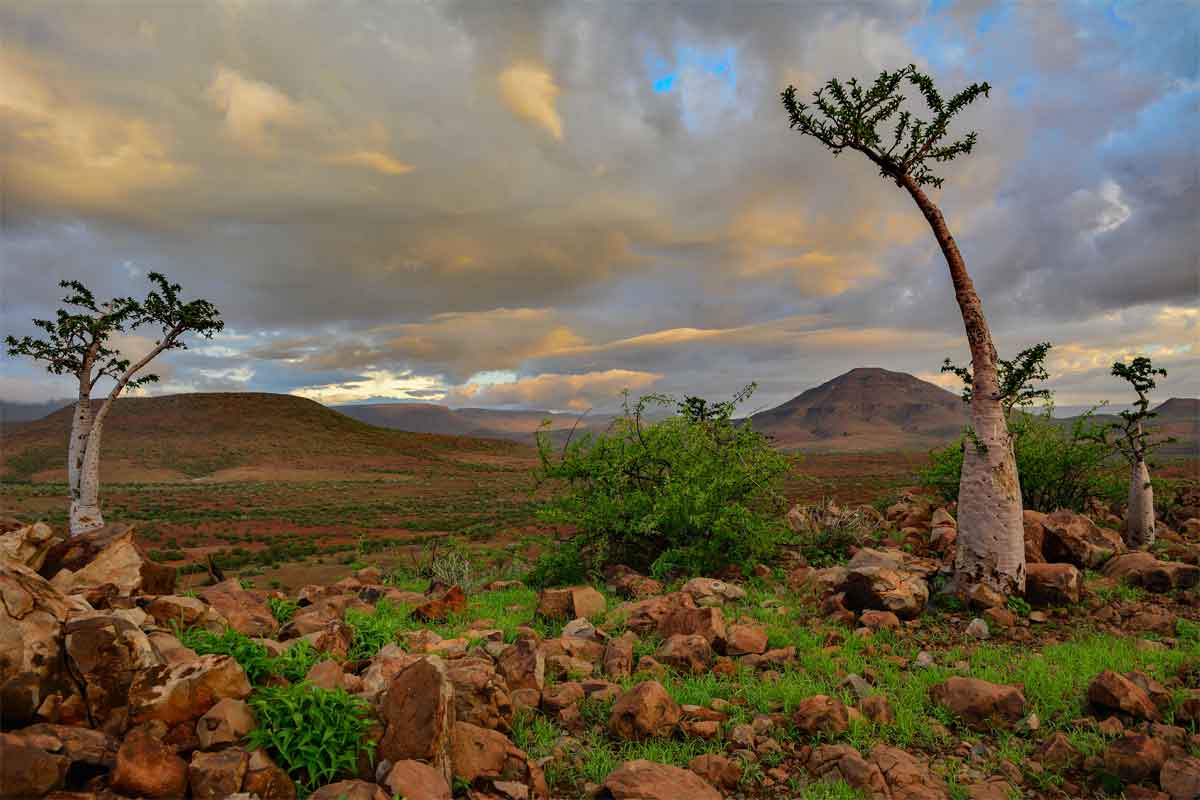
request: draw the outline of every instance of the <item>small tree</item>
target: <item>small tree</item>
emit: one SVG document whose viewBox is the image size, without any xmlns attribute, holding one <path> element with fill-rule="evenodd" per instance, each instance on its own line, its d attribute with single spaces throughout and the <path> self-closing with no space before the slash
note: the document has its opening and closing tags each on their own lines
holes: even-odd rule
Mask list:
<svg viewBox="0 0 1200 800">
<path fill-rule="evenodd" d="M 70 497 L 70 529 L 72 536 L 104 526 L 99 504 L 99 467 L 103 424 L 117 397 L 128 387 L 139 387 L 159 380 L 155 374 L 138 375 L 163 350 L 187 348 L 181 337 L 190 331 L 208 338 L 224 327 L 217 310 L 208 300 L 181 301 L 178 294 L 181 286 L 169 283 L 162 274 L 150 273 L 149 280 L 154 286 L 143 301 L 121 296 L 99 304 L 93 293 L 78 281 L 63 281 L 59 285 L 73 292 L 61 300 L 68 308 L 58 310 L 56 320 L 34 319 L 34 325 L 46 333 L 44 338 L 9 336 L 5 339 L 9 355 L 26 356 L 45 363 L 49 373 L 74 375 L 78 382 L 78 396 L 68 451 L 68 478 Z M 111 336 L 145 326 L 157 327 L 160 336 L 151 350 L 134 363 L 110 347 Z M 110 378 L 115 384 L 97 408 L 93 408 L 91 393 L 101 378 Z"/>
<path fill-rule="evenodd" d="M 973 83 L 946 101 L 937 90 L 932 79 L 912 65 L 895 71 L 881 73 L 870 86 L 833 79 L 814 93 L 812 106 L 797 101 L 796 87 L 788 86 L 781 95 L 793 129 L 818 140 L 836 156 L 848 149 L 861 153 L 878 168 L 881 176 L 907 191 L 928 222 L 947 263 L 970 348 L 972 376 L 971 409 L 973 440 L 964 455 L 958 503 L 958 546 L 955 562 L 955 578 L 958 589 L 983 601 L 998 602 L 997 593 L 1023 592 L 1025 581 L 1024 539 L 1021 496 L 1011 437 L 1007 426 L 997 368 L 997 356 L 981 304 L 962 256 L 939 208 L 925 192 L 925 186 L 940 187 L 944 180 L 933 172 L 937 165 L 970 153 L 978 137 L 973 131 L 958 139 L 946 140 L 953 117 L 991 89 L 987 83 Z M 907 85 L 921 94 L 932 117 L 923 120 L 903 108 Z M 884 124 L 895 126 L 891 131 L 882 131 Z"/>
<path fill-rule="evenodd" d="M 1049 342 L 1042 342 L 1020 351 L 1013 360 L 998 359 L 998 373 L 1001 401 L 1006 418 L 1010 420 L 1014 409 L 1027 410 L 1038 401 L 1048 404 L 1052 397 L 1052 391 L 1036 384 L 1049 379 L 1044 360 L 1052 346 Z M 941 369 L 942 373 L 953 373 L 963 381 L 962 400 L 970 406 L 972 399 L 973 377 L 969 367 L 959 367 L 946 357 Z"/>
<path fill-rule="evenodd" d="M 1106 432 L 1106 437 L 1130 464 L 1130 483 L 1124 530 L 1126 544 L 1132 548 L 1146 548 L 1154 543 L 1156 534 L 1153 490 L 1146 460 L 1153 449 L 1174 440 L 1169 437 L 1152 438 L 1144 425 L 1157 415 L 1149 409 L 1149 392 L 1156 387 L 1155 376 L 1167 377 L 1167 371 L 1162 368 L 1154 368 L 1150 358 L 1138 355 L 1128 365 L 1122 361 L 1114 362 L 1111 374 L 1130 383 L 1137 396 L 1133 409 L 1119 412 L 1123 423 L 1112 425 Z"/>
</svg>

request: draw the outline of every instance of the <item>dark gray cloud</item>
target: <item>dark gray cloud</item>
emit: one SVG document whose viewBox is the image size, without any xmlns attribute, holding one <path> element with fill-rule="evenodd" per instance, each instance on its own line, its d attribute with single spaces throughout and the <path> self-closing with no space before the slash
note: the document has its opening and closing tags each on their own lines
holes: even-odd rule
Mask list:
<svg viewBox="0 0 1200 800">
<path fill-rule="evenodd" d="M 231 332 L 208 347 L 172 356 L 162 390 L 252 388 L 341 400 L 389 395 L 519 403 L 610 403 L 619 376 L 660 388 L 718 394 L 757 379 L 764 402 L 778 401 L 860 363 L 929 373 L 961 340 L 961 325 L 940 255 L 907 197 L 849 154 L 837 159 L 787 130 L 777 94 L 789 82 L 809 91 L 830 75 L 864 75 L 911 61 L 927 65 L 948 88 L 987 78 L 995 89 L 963 122 L 981 132 L 976 154 L 949 167 L 941 197 L 1005 352 L 1045 337 L 1061 344 L 1060 386 L 1080 403 L 1099 398 L 1104 361 L 1138 349 L 1186 366 L 1196 334 L 1198 207 L 1196 17 L 1183 2 L 1022 4 L 1005 2 L 900 0 L 848 3 L 374 3 L 302 5 L 229 1 L 187 6 L 130 2 L 119 6 L 0 3 L 0 133 L 4 203 L 0 266 L 5 331 L 23 332 L 30 317 L 52 314 L 60 278 L 83 277 L 101 293 L 135 293 L 149 270 L 162 270 L 223 308 Z M 4 360 L 3 394 L 61 394 L 62 386 L 29 366 Z M 1172 385 L 1200 391 L 1184 368 Z"/>
</svg>

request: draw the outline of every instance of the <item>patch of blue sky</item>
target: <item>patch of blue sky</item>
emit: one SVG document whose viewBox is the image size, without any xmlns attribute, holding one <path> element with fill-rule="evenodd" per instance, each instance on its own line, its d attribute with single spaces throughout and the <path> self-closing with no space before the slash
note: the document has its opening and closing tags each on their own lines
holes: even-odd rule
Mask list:
<svg viewBox="0 0 1200 800">
<path fill-rule="evenodd" d="M 473 374 L 467 381 L 468 384 L 485 385 L 490 385 L 512 383 L 517 380 L 517 372 L 510 370 L 485 370 Z"/>
<path fill-rule="evenodd" d="M 659 93 L 668 93 L 679 87 L 680 74 L 693 70 L 725 81 L 730 88 L 736 88 L 737 78 L 736 60 L 737 52 L 733 46 L 717 49 L 712 49 L 687 45 L 676 46 L 673 61 L 656 55 L 648 55 L 646 59 L 647 69 L 651 78 L 653 90 Z"/>
</svg>

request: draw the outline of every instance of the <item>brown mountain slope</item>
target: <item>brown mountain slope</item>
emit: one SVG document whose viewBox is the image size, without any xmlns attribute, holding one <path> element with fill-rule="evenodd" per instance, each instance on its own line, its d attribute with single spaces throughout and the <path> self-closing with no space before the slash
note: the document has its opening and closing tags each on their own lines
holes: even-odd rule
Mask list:
<svg viewBox="0 0 1200 800">
<path fill-rule="evenodd" d="M 968 417 L 960 396 L 908 374 L 877 368 L 856 368 L 804 393 L 777 407 L 751 416 L 752 424 L 782 447 L 793 448 L 856 451 L 893 449 L 904 450 L 924 449 L 952 439 L 959 434 Z"/>
<path fill-rule="evenodd" d="M 200 477 L 249 478 L 303 477 L 309 472 L 338 477 L 417 468 L 432 461 L 451 461 L 520 455 L 517 445 L 497 440 L 430 435 L 378 428 L 352 419 L 311 400 L 288 395 L 257 393 L 200 393 L 147 398 L 120 398 L 105 425 L 102 454 L 102 477 L 106 480 L 168 480 Z M 65 457 L 73 410 L 66 407 L 40 420 L 0 428 L 0 475 L 9 478 L 33 478 L 39 480 L 65 480 Z"/>
<path fill-rule="evenodd" d="M 580 432 L 605 427 L 612 421 L 611 415 L 586 415 L 581 418 L 577 415 L 534 410 L 503 410 L 472 408 L 454 409 L 436 404 L 418 403 L 385 403 L 377 404 L 333 406 L 334 410 L 353 418 L 372 425 L 414 432 L 497 438 L 529 443 L 545 421 L 550 421 L 550 429 L 556 438 L 577 426 Z"/>
</svg>

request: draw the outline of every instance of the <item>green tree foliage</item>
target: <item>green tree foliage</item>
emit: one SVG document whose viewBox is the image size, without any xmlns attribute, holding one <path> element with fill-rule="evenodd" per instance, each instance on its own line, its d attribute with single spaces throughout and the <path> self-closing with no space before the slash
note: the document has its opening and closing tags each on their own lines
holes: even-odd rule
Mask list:
<svg viewBox="0 0 1200 800">
<path fill-rule="evenodd" d="M 1094 408 L 1070 422 L 1052 418 L 1052 406 L 1048 404 L 1040 414 L 1016 412 L 1010 420 L 1024 508 L 1045 512 L 1062 508 L 1083 511 L 1087 499 L 1094 496 L 1116 501 L 1121 496 L 1123 480 L 1113 472 L 1111 461 L 1112 449 L 1103 440 L 1104 425 L 1093 420 Z M 933 453 L 931 463 L 920 475 L 922 482 L 939 493 L 948 503 L 957 500 L 965 437 Z"/>
<path fill-rule="evenodd" d="M 749 398 L 755 387 L 752 383 L 728 402 L 713 404 L 691 396 L 681 402 L 666 395 L 648 395 L 631 404 L 627 394 L 623 413 L 605 434 L 589 434 L 556 450 L 543 430 L 538 437 L 541 464 L 536 476 L 539 482 L 562 481 L 566 489 L 542 507 L 538 514 L 547 522 L 571 525 L 578 531 L 576 565 L 594 570 L 611 563 L 624 563 L 659 574 L 715 572 L 729 565 L 748 566 L 767 556 L 784 531 L 775 488 L 790 467 L 790 458 L 773 450 L 764 436 L 732 419 L 735 408 Z M 535 570 L 535 581 L 554 582 L 559 570 L 577 575 L 581 567 L 565 567 L 559 554 L 552 553 L 553 569 L 544 564 Z M 650 424 L 645 418 L 649 408 L 672 409 L 677 413 Z"/>
<path fill-rule="evenodd" d="M 1006 417 L 1010 417 L 1014 409 L 1028 409 L 1039 401 L 1046 403 L 1052 399 L 1052 391 L 1036 384 L 1049 378 L 1045 363 L 1046 357 L 1052 346 L 1049 342 L 1042 342 L 1023 350 L 1012 360 L 998 359 L 998 372 L 1001 401 Z M 969 367 L 959 367 L 946 358 L 940 372 L 956 374 L 963 382 L 962 399 L 967 405 L 971 402 L 973 390 L 973 377 Z"/>
<path fill-rule="evenodd" d="M 292 686 L 260 688 L 248 701 L 257 718 L 258 726 L 246 737 L 249 747 L 267 749 L 291 777 L 310 791 L 343 776 L 353 776 L 357 771 L 360 751 L 373 752 L 376 743 L 367 736 L 370 725 L 369 704 L 342 689 L 325 690 L 303 682 Z"/>
<path fill-rule="evenodd" d="M 1167 371 L 1163 368 L 1155 368 L 1150 358 L 1138 355 L 1127 364 L 1122 361 L 1114 362 L 1111 374 L 1128 382 L 1138 397 L 1132 409 L 1119 412 L 1123 423 L 1111 425 L 1104 433 L 1106 441 L 1130 463 L 1145 461 L 1152 451 L 1160 446 L 1176 441 L 1170 437 L 1154 437 L 1144 426 L 1157 415 L 1149 409 L 1149 394 L 1156 386 L 1155 376 L 1167 377 Z"/>
</svg>

